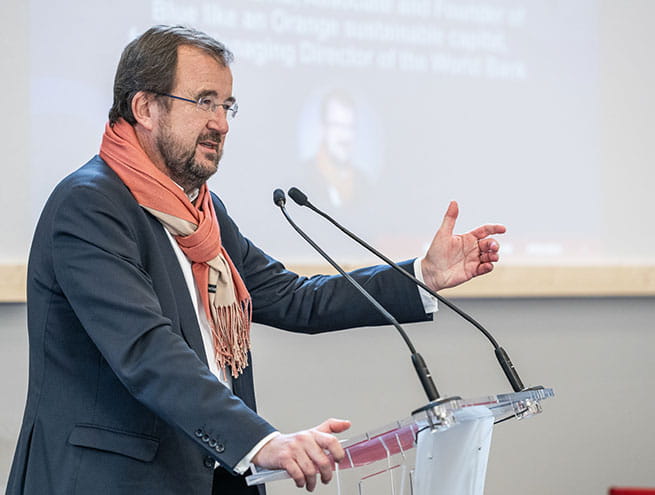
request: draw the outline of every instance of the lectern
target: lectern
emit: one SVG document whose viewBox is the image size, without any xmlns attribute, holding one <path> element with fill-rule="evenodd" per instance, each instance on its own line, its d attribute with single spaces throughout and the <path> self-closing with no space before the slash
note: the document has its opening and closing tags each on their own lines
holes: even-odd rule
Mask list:
<svg viewBox="0 0 655 495">
<path fill-rule="evenodd" d="M 554 395 L 552 389 L 539 387 L 519 392 L 469 399 L 452 399 L 429 404 L 413 412 L 409 417 L 342 442 L 347 458 L 334 466 L 333 490 L 338 495 L 378 495 L 386 493 L 394 495 L 483 495 L 493 424 L 512 418 L 525 419 L 542 411 L 541 402 Z M 285 471 L 255 470 L 247 479 L 249 486 L 289 478 Z"/>
</svg>

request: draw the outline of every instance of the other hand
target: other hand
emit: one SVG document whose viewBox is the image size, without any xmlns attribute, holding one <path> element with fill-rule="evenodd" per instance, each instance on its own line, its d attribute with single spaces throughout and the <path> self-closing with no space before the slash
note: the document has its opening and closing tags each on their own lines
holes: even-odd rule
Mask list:
<svg viewBox="0 0 655 495">
<path fill-rule="evenodd" d="M 332 478 L 332 472 L 333 460 L 326 454 L 330 453 L 335 462 L 339 462 L 344 458 L 345 453 L 338 440 L 331 434 L 343 432 L 352 424 L 347 420 L 329 419 L 321 424 L 311 429 L 294 433 L 278 435 L 265 444 L 254 457 L 252 461 L 255 465 L 269 469 L 284 469 L 301 489 L 304 485 L 309 492 L 314 491 L 317 481 L 317 473 L 321 475 L 321 481 L 326 485 Z"/>
</svg>

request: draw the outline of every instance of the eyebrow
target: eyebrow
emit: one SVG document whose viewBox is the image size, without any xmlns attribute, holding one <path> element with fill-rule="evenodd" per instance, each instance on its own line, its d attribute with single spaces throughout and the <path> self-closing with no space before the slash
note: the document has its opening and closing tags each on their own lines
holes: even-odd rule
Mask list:
<svg viewBox="0 0 655 495">
<path fill-rule="evenodd" d="M 208 96 L 212 96 L 216 97 L 218 96 L 218 92 L 214 90 L 203 90 L 197 95 L 197 99 L 199 99 Z M 224 103 L 233 103 L 237 100 L 234 96 L 230 96 L 226 98 L 225 97 Z"/>
</svg>

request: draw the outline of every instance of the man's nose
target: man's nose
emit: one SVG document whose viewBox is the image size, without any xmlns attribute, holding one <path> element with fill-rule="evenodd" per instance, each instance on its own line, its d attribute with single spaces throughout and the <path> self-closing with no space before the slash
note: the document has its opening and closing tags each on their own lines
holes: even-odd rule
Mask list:
<svg viewBox="0 0 655 495">
<path fill-rule="evenodd" d="M 209 129 L 218 131 L 222 135 L 227 134 L 229 130 L 229 124 L 227 118 L 227 111 L 220 106 L 215 112 L 212 112 L 209 120 L 207 126 Z"/>
</svg>

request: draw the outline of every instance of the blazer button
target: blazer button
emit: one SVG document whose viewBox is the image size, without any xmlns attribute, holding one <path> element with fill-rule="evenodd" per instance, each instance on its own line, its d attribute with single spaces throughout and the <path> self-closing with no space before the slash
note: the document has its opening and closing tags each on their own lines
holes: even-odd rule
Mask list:
<svg viewBox="0 0 655 495">
<path fill-rule="evenodd" d="M 222 443 L 218 443 L 215 448 L 215 450 L 219 453 L 220 453 L 224 452 L 225 448 L 223 444 Z"/>
<path fill-rule="evenodd" d="M 213 458 L 209 456 L 207 456 L 203 459 L 203 463 L 205 467 L 209 469 L 213 469 L 215 465 L 215 462 Z"/>
<path fill-rule="evenodd" d="M 217 442 L 214 438 L 210 439 L 208 444 L 210 448 L 214 448 L 217 444 Z"/>
<path fill-rule="evenodd" d="M 202 437 L 202 441 L 206 443 L 209 442 L 210 438 L 209 435 L 205 434 Z"/>
<path fill-rule="evenodd" d="M 203 431 L 202 429 L 198 429 L 194 432 L 195 436 L 199 437 L 199 438 L 203 436 Z"/>
</svg>

